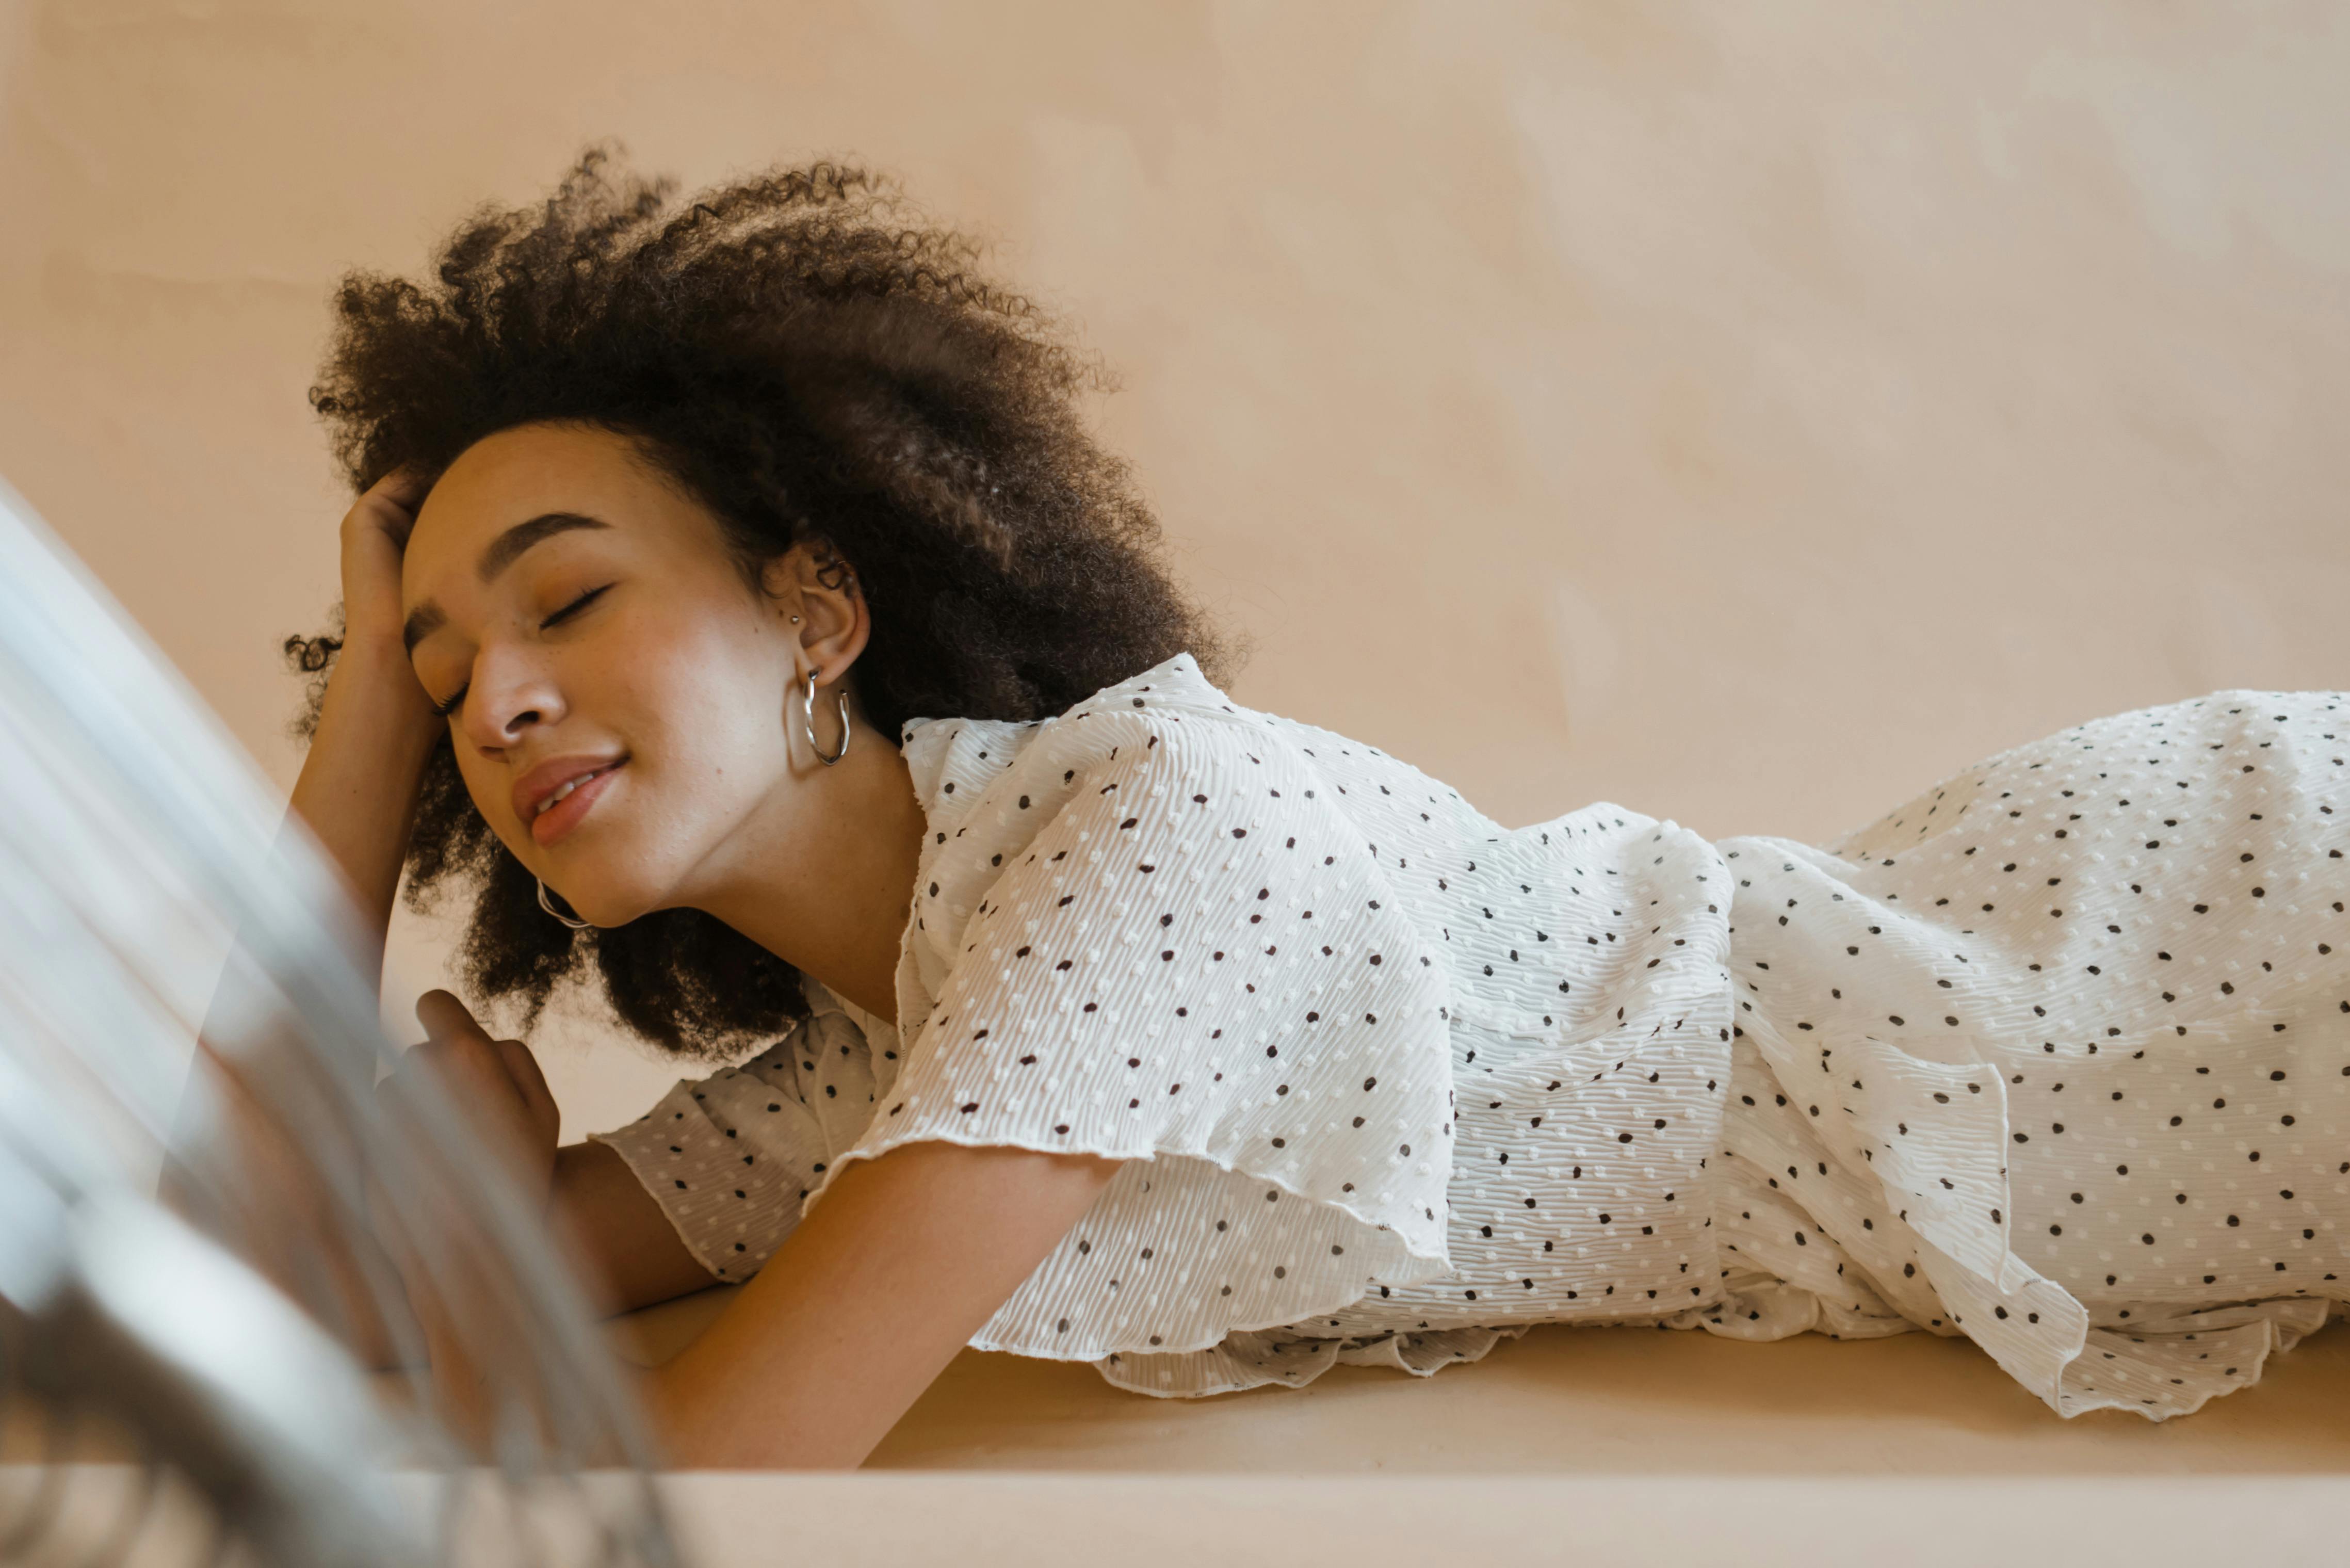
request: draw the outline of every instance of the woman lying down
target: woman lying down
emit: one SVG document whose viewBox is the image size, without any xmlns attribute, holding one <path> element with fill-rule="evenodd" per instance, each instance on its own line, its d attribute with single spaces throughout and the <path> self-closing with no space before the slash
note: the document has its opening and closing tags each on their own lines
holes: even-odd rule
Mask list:
<svg viewBox="0 0 2350 1568">
<path fill-rule="evenodd" d="M 1698 835 L 1607 802 L 1513 831 L 1395 756 L 1226 696 L 1219 641 L 1158 559 L 1152 516 L 1076 409 L 1088 371 L 1049 321 L 854 169 L 798 167 L 677 202 L 588 157 L 547 204 L 469 220 L 423 284 L 354 275 L 316 401 L 362 495 L 342 524 L 344 635 L 288 646 L 325 679 L 296 803 L 383 922 L 403 865 L 418 892 L 469 891 L 463 970 L 477 998 L 540 1006 L 559 980 L 592 971 L 625 1025 L 702 1067 L 632 1125 L 566 1147 L 528 1051 L 491 1038 L 447 992 L 424 999 L 421 1060 L 457 1078 L 625 1307 L 743 1282 L 721 1317 L 641 1389 L 671 1459 L 693 1466 L 855 1466 L 963 1345 L 1090 1363 L 1118 1386 L 1167 1397 L 1307 1383 L 1337 1362 L 1429 1374 L 1543 1324 L 1650 1324 L 1745 1338 L 1962 1334 L 2062 1417 L 2110 1407 L 2161 1420 L 2244 1386 L 2350 1296 L 2350 728 L 2342 693 L 2227 691 L 2095 721 L 1980 762 L 1834 846 Z"/>
</svg>

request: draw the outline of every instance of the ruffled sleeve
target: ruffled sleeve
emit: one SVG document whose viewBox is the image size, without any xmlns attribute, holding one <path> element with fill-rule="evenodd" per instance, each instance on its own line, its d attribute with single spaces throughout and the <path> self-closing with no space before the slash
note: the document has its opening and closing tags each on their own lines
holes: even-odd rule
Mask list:
<svg viewBox="0 0 2350 1568">
<path fill-rule="evenodd" d="M 688 1250 L 717 1281 L 739 1284 L 754 1275 L 801 1219 L 803 1202 L 830 1169 L 830 1152 L 852 1141 L 873 1112 L 873 1072 L 866 1033 L 831 994 L 809 981 L 812 1013 L 784 1038 L 752 1058 L 699 1079 L 681 1079 L 643 1116 L 624 1127 L 589 1137 L 614 1148 L 660 1207 Z"/>
<path fill-rule="evenodd" d="M 873 1123 L 832 1168 L 925 1139 L 1106 1156 L 1131 1163 L 972 1343 L 1033 1355 L 1095 1361 L 1121 1352 L 1191 1352 L 1443 1272 L 1452 1118 L 1444 981 L 1309 757 L 1232 721 L 1186 656 L 1038 726 L 939 721 L 907 748 L 931 823 L 899 972 L 900 1059 L 878 1064 Z"/>
</svg>

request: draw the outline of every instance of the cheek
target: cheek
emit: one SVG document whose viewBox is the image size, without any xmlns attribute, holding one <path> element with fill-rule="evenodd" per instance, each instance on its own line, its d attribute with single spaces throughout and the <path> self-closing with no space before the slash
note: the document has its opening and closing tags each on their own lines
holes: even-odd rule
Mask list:
<svg viewBox="0 0 2350 1568">
<path fill-rule="evenodd" d="M 627 717 L 615 714 L 641 759 L 655 764 L 665 786 L 710 791 L 714 804 L 765 790 L 787 765 L 783 722 L 783 688 L 775 666 L 775 652 L 766 640 L 735 628 L 689 628 L 677 636 L 638 642 L 624 670 L 613 672 Z"/>
</svg>

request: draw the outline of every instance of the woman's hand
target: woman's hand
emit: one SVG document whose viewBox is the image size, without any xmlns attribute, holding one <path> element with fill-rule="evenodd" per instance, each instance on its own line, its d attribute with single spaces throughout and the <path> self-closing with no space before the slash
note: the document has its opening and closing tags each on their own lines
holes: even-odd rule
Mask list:
<svg viewBox="0 0 2350 1568">
<path fill-rule="evenodd" d="M 420 756 L 440 739 L 444 724 L 413 670 L 404 641 L 401 578 L 404 552 L 428 485 L 414 470 L 395 469 L 358 497 L 340 523 L 340 575 L 343 592 L 344 634 L 328 684 L 321 724 L 339 710 L 356 706 L 366 710 L 376 722 L 388 722 L 402 756 Z"/>
<path fill-rule="evenodd" d="M 415 1012 L 429 1038 L 403 1054 L 395 1075 L 428 1072 L 437 1075 L 447 1096 L 471 1117 L 483 1140 L 508 1167 L 536 1206 L 545 1209 L 556 1158 L 559 1111 L 532 1053 L 521 1040 L 492 1040 L 457 997 L 444 990 L 433 990 L 420 998 Z"/>
<path fill-rule="evenodd" d="M 341 576 L 347 649 L 356 643 L 370 650 L 400 649 L 402 661 L 401 572 L 403 553 L 427 486 L 414 471 L 397 468 L 359 496 L 340 524 Z"/>
</svg>

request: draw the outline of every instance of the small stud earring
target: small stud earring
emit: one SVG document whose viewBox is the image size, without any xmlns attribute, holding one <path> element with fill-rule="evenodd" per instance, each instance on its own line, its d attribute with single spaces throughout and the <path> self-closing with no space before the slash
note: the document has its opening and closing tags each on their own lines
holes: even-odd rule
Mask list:
<svg viewBox="0 0 2350 1568">
<path fill-rule="evenodd" d="M 794 624 L 799 623 L 801 618 L 797 616 L 794 616 L 790 618 Z"/>
</svg>

